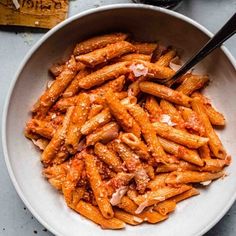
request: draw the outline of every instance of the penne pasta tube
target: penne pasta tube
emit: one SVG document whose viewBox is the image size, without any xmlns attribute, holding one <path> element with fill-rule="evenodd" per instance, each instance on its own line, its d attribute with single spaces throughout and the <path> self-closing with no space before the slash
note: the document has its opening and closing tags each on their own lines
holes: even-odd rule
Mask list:
<svg viewBox="0 0 236 236">
<path fill-rule="evenodd" d="M 103 63 L 107 63 L 110 60 L 114 58 L 122 56 L 124 54 L 131 53 L 129 52 L 134 52 L 135 48 L 133 45 L 126 41 L 120 41 L 113 44 L 110 44 L 103 48 L 95 50 L 86 54 L 80 55 L 75 58 L 79 61 L 90 67 L 94 67 L 99 64 Z"/>
<path fill-rule="evenodd" d="M 196 97 L 200 99 L 203 104 L 205 111 L 212 125 L 216 125 L 223 126 L 225 125 L 225 120 L 224 116 L 213 107 L 210 102 L 208 98 L 207 98 L 203 95 L 199 93 L 195 92 L 192 96 L 192 97 Z"/>
<path fill-rule="evenodd" d="M 132 96 L 138 96 L 138 95 L 140 92 L 141 91 L 139 87 L 139 83 L 148 79 L 147 78 L 146 76 L 140 76 L 139 78 L 129 85 L 128 90 L 128 94 Z"/>
<path fill-rule="evenodd" d="M 195 113 L 192 109 L 181 106 L 179 106 L 179 111 L 180 111 L 185 123 L 185 128 L 192 133 L 200 136 L 204 136 L 205 132 L 205 128 L 199 117 L 196 112 Z"/>
<path fill-rule="evenodd" d="M 144 163 L 143 167 L 144 165 L 144 169 L 145 169 L 147 174 L 152 181 L 155 177 L 155 173 L 154 168 L 150 165 L 146 164 L 146 166 Z"/>
<path fill-rule="evenodd" d="M 59 99 L 53 107 L 53 111 L 54 110 L 62 112 L 65 112 L 67 109 L 68 108 L 72 106 L 75 106 L 77 101 L 77 96 L 72 96 L 74 97 L 63 98 Z"/>
<path fill-rule="evenodd" d="M 119 58 L 118 61 L 129 61 L 138 60 L 149 61 L 150 63 L 151 57 L 152 56 L 148 55 L 135 53 L 131 53 L 131 54 L 124 55 Z"/>
<path fill-rule="evenodd" d="M 175 50 L 171 50 L 169 51 L 165 54 L 160 57 L 157 61 L 158 62 L 155 62 L 156 65 L 166 67 L 167 65 L 168 67 L 171 61 L 176 55 L 176 51 Z"/>
<path fill-rule="evenodd" d="M 76 186 L 81 177 L 82 172 L 84 168 L 84 163 L 83 161 L 78 159 L 76 155 L 75 157 L 69 160 L 68 163 L 69 167 L 67 171 L 67 174 L 64 181 L 62 185 L 62 192 L 64 196 L 66 202 L 68 206 L 73 207 L 73 200 L 74 202 L 76 201 L 77 202 L 75 198 L 81 197 L 83 196 L 81 196 L 84 191 L 80 191 L 81 193 L 79 197 L 78 193 L 80 193 L 76 191 Z"/>
<path fill-rule="evenodd" d="M 55 77 L 59 76 L 60 73 L 64 70 L 64 66 L 66 65 L 62 64 L 54 64 L 49 68 L 49 72 Z"/>
<path fill-rule="evenodd" d="M 121 134 L 120 138 L 122 142 L 123 142 L 131 148 L 141 159 L 148 160 L 150 157 L 147 146 L 136 136 L 132 133 L 123 133 L 125 134 Z"/>
<path fill-rule="evenodd" d="M 75 76 L 77 71 L 75 60 L 73 56 L 72 56 L 70 60 L 66 63 L 66 65 L 64 69 L 56 79 L 52 85 L 51 86 L 51 87 L 46 90 L 36 103 L 33 108 L 33 113 L 35 113 L 37 118 L 45 117 L 47 112 L 50 108 L 56 101 L 58 98 L 64 91 Z"/>
<path fill-rule="evenodd" d="M 122 163 L 118 156 L 112 151 L 108 149 L 106 145 L 102 145 L 104 144 L 98 142 L 98 143 L 95 144 L 94 149 L 95 154 L 111 168 L 115 170 L 116 172 L 120 172 L 122 169 Z"/>
<path fill-rule="evenodd" d="M 111 119 L 111 115 L 108 108 L 104 108 L 100 113 L 93 117 L 84 124 L 81 128 L 81 130 L 80 130 L 83 135 L 85 135 L 89 134 L 98 128 L 109 122 Z"/>
<path fill-rule="evenodd" d="M 27 137 L 27 133 L 30 133 L 39 135 L 45 138 L 50 139 L 52 138 L 56 130 L 54 128 L 49 122 L 42 120 L 35 119 L 31 119 L 27 124 L 25 129 L 26 135 Z"/>
<path fill-rule="evenodd" d="M 113 144 L 113 146 L 115 150 L 119 155 L 124 162 L 129 172 L 134 173 L 134 179 L 137 185 L 137 190 L 142 193 L 146 188 L 149 178 L 145 170 L 140 161 L 138 156 L 126 145 L 120 142 L 120 140 L 115 140 Z"/>
<path fill-rule="evenodd" d="M 163 149 L 158 140 L 152 125 L 150 122 L 148 117 L 144 110 L 139 106 L 137 105 L 130 105 L 132 106 L 128 106 L 128 110 L 137 122 L 140 125 L 142 134 L 146 142 L 151 153 L 155 159 L 156 162 L 165 162 L 167 159 L 167 157 Z"/>
<path fill-rule="evenodd" d="M 139 214 L 137 214 L 137 216 L 143 219 L 143 220 L 148 222 L 149 223 L 155 224 L 162 221 L 166 220 L 168 217 L 168 215 L 163 215 L 158 213 L 158 212 L 152 210 L 149 210 L 145 211 Z"/>
<path fill-rule="evenodd" d="M 136 50 L 137 53 L 140 54 L 151 55 L 157 47 L 159 45 L 155 43 L 134 43 L 133 45 L 135 46 Z"/>
<path fill-rule="evenodd" d="M 159 119 L 160 117 L 163 112 L 162 111 L 157 101 L 154 96 L 148 95 L 146 99 L 145 108 L 148 112 L 150 115 L 151 122 L 152 121 L 160 120 Z"/>
<path fill-rule="evenodd" d="M 67 155 L 66 156 L 67 153 L 65 149 L 65 147 L 63 147 L 63 150 L 61 150 L 62 146 L 62 144 L 64 144 L 66 132 L 68 128 L 72 113 L 73 113 L 74 107 L 70 107 L 67 111 L 66 115 L 63 122 L 62 126 L 59 128 L 57 130 L 53 136 L 51 140 L 43 152 L 41 156 L 41 160 L 45 166 L 46 165 L 50 164 L 59 154 L 59 161 L 61 158 L 62 162 L 63 160 Z M 65 153 L 65 156 L 61 154 Z M 62 153 L 59 152 L 62 151 Z"/>
<path fill-rule="evenodd" d="M 225 159 L 226 155 L 226 153 L 222 144 L 219 138 L 213 128 L 206 113 L 202 103 L 200 99 L 196 98 L 194 98 L 192 102 L 192 106 L 193 110 L 197 113 L 201 120 L 205 128 L 206 134 L 206 135 L 209 139 L 209 147 L 213 153 L 216 157 L 221 159 Z"/>
<path fill-rule="evenodd" d="M 176 207 L 176 202 L 173 200 L 168 200 L 158 203 L 156 206 L 155 205 L 153 209 L 159 213 L 164 216 L 169 214 L 169 213 L 174 211 Z"/>
<path fill-rule="evenodd" d="M 71 191 L 69 196 L 70 196 L 69 198 L 70 202 L 67 202 L 69 201 L 65 199 L 66 202 L 69 207 L 74 210 L 77 205 L 82 198 L 85 193 L 85 187 L 83 186 L 81 187 L 77 187 L 73 190 Z"/>
<path fill-rule="evenodd" d="M 188 107 L 192 106 L 190 105 L 192 99 L 189 97 L 180 92 L 173 90 L 172 89 L 162 85 L 156 83 L 150 82 L 141 82 L 139 85 L 141 91 L 147 93 L 161 98 L 174 103 L 180 105 Z"/>
<path fill-rule="evenodd" d="M 139 205 L 140 206 L 136 209 L 135 213 L 138 214 L 143 211 L 143 209 L 147 207 L 158 203 L 177 195 L 182 193 L 190 189 L 192 187 L 187 185 L 182 185 L 179 187 L 174 187 L 166 186 L 158 189 L 154 191 L 149 191 L 142 195 L 140 195 L 134 199 L 135 203 Z M 167 178 L 165 181 L 167 182 Z"/>
<path fill-rule="evenodd" d="M 67 162 L 64 162 L 64 163 L 57 165 L 47 166 L 49 167 L 44 168 L 42 173 L 44 177 L 48 179 L 49 183 L 55 188 L 60 191 L 62 190 L 62 186 L 65 180 L 67 173 Z"/>
<path fill-rule="evenodd" d="M 199 195 L 200 194 L 198 190 L 196 188 L 192 188 L 187 191 L 183 193 L 178 195 L 171 198 L 169 199 L 176 202 L 177 203 L 181 201 L 185 200 L 193 196 Z"/>
<path fill-rule="evenodd" d="M 97 88 L 90 90 L 90 94 L 95 94 L 101 96 L 105 95 L 108 90 L 112 90 L 114 92 L 121 92 L 125 83 L 125 77 L 126 76 L 122 75 L 117 78 L 113 80 L 109 81 Z"/>
<path fill-rule="evenodd" d="M 129 69 L 126 67 L 131 63 L 129 62 L 118 62 L 118 63 L 110 65 L 108 65 L 82 78 L 79 82 L 79 86 L 84 89 L 90 89 L 90 88 L 95 86 L 100 85 L 106 81 L 117 78 L 118 77 L 127 73 Z"/>
<path fill-rule="evenodd" d="M 77 103 L 73 110 L 66 134 L 65 143 L 66 146 L 68 151 L 72 154 L 76 153 L 78 150 L 78 145 L 82 136 L 82 134 L 80 130 L 81 128 L 84 124 L 86 122 L 90 106 L 90 99 L 88 95 L 84 93 L 82 93 L 78 95 L 77 99 Z"/>
<path fill-rule="evenodd" d="M 103 109 L 104 108 L 103 105 L 97 104 L 92 104 L 90 110 L 88 114 L 88 120 L 89 120 L 93 117 L 100 113 Z"/>
<path fill-rule="evenodd" d="M 135 212 L 138 207 L 138 205 L 133 202 L 128 196 L 123 196 L 119 204 L 118 203 L 118 207 L 131 214 L 135 214 Z"/>
<path fill-rule="evenodd" d="M 70 84 L 66 89 L 63 94 L 63 97 L 71 97 L 75 95 L 76 95 L 77 91 L 78 93 L 80 89 L 79 84 L 79 82 L 81 79 L 89 74 L 89 71 L 85 69 L 80 71 L 79 72 L 75 77 Z"/>
<path fill-rule="evenodd" d="M 204 76 L 189 74 L 189 73 L 183 76 L 184 79 L 181 85 L 178 86 L 180 87 L 177 87 L 176 91 L 181 92 L 186 95 L 190 95 L 195 91 L 200 89 L 204 87 L 209 80 L 209 78 L 208 76 Z"/>
<path fill-rule="evenodd" d="M 107 196 L 107 192 L 103 183 L 98 169 L 96 165 L 96 160 L 94 156 L 89 154 L 85 152 L 83 152 L 82 156 L 83 156 L 85 163 L 86 169 L 86 173 L 88 178 L 97 203 L 100 210 L 103 216 L 107 219 L 113 218 L 114 214 L 112 207 Z"/>
<path fill-rule="evenodd" d="M 160 105 L 161 109 L 163 112 L 164 113 L 162 117 L 161 115 L 161 123 L 164 120 L 165 122 L 165 117 L 167 114 L 170 118 L 170 122 L 166 122 L 168 123 L 172 123 L 171 126 L 174 125 L 175 127 L 175 128 L 184 130 L 185 128 L 185 123 L 181 115 L 175 107 L 174 105 L 167 101 L 163 99 L 160 101 Z"/>
<path fill-rule="evenodd" d="M 99 225 L 104 229 L 120 229 L 125 227 L 125 223 L 122 221 L 114 217 L 115 218 L 106 219 L 101 213 L 98 208 L 89 203 L 86 202 L 81 200 L 76 206 L 75 209 L 78 213 L 92 221 Z"/>
<path fill-rule="evenodd" d="M 93 145 L 98 142 L 107 143 L 118 137 L 119 133 L 119 127 L 117 123 L 115 122 L 111 122 L 107 124 L 106 124 L 103 126 L 98 130 L 96 130 L 92 133 L 88 135 L 87 135 L 86 139 L 86 143 L 88 146 Z"/>
<path fill-rule="evenodd" d="M 120 125 L 126 132 L 130 132 L 135 134 L 138 137 L 140 137 L 140 128 L 136 121 L 133 118 L 128 112 L 125 106 L 121 104 L 121 102 L 117 99 L 115 95 L 112 91 L 108 91 L 105 96 L 106 100 L 106 102 L 109 108 L 111 113 L 115 118 Z"/>
<path fill-rule="evenodd" d="M 198 154 L 195 150 L 192 150 L 180 145 L 165 139 L 159 137 L 159 141 L 165 151 L 176 156 L 181 159 L 199 166 L 203 166 L 204 164 L 203 159 L 202 161 Z"/>
<path fill-rule="evenodd" d="M 107 34 L 99 36 L 96 36 L 81 42 L 77 44 L 74 50 L 74 55 L 77 56 L 83 54 L 88 53 L 92 51 L 97 49 L 102 48 L 110 44 L 125 40 L 128 36 L 128 34 L 122 33 L 110 33 L 112 34 Z"/>
<path fill-rule="evenodd" d="M 142 223 L 143 221 L 143 219 L 134 215 L 128 213 L 124 211 L 117 209 L 114 212 L 114 216 L 118 219 L 119 219 L 124 222 L 131 225 L 137 225 Z"/>
<path fill-rule="evenodd" d="M 185 131 L 176 129 L 175 128 L 163 123 L 159 122 L 156 122 L 152 124 L 157 135 L 161 136 L 161 137 L 177 143 L 185 146 L 189 148 L 197 149 L 198 148 L 201 146 L 202 146 L 207 143 L 209 139 L 204 137 L 199 136 L 192 134 L 189 133 Z"/>
<path fill-rule="evenodd" d="M 149 182 L 147 186 L 147 188 L 151 189 L 152 190 L 156 190 L 164 186 L 165 186 L 165 179 L 167 178 L 168 174 L 164 173 L 165 174 L 160 174 L 156 175 L 154 179 L 150 181 Z"/>
<path fill-rule="evenodd" d="M 225 175 L 224 172 L 211 173 L 207 172 L 188 171 L 175 171 L 171 173 L 170 173 L 166 179 L 165 182 L 168 184 L 181 184 L 194 183 L 198 183 L 212 180 L 220 178 L 224 176 Z"/>
<path fill-rule="evenodd" d="M 207 159 L 211 159 L 211 155 L 210 150 L 208 144 L 206 144 L 202 146 L 198 149 L 199 156 L 200 154 L 201 159 L 205 160 Z"/>
</svg>

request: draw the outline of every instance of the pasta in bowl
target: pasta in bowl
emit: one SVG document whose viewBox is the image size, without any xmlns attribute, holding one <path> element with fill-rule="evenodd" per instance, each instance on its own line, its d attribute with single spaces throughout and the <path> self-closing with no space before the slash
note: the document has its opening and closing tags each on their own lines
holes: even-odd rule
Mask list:
<svg viewBox="0 0 236 236">
<path fill-rule="evenodd" d="M 214 128 L 216 126 L 225 126 L 225 117 L 213 107 L 210 100 L 200 92 L 207 84 L 209 79 L 207 75 L 197 75 L 190 72 L 181 77 L 181 83 L 177 84 L 175 89 L 156 83 L 155 78 L 164 79 L 172 77 L 175 72 L 171 64 L 178 55 L 175 49 L 163 46 L 157 43 L 135 42 L 127 33 L 111 33 L 93 37 L 78 43 L 69 59 L 63 64 L 51 66 L 50 71 L 54 79 L 35 104 L 32 111 L 32 118 L 26 125 L 25 134 L 36 146 L 42 150 L 41 159 L 43 166 L 43 173 L 51 185 L 62 193 L 68 207 L 81 215 L 98 224 L 105 229 L 119 229 L 124 228 L 125 224 L 138 225 L 145 222 L 153 224 L 166 220 L 174 212 L 177 203 L 199 194 L 198 185 L 209 185 L 212 181 L 225 176 L 224 168 L 230 164 L 231 158 L 226 152 Z"/>
<path fill-rule="evenodd" d="M 224 156 L 226 150 L 233 158 L 236 154 L 234 144 L 236 120 L 235 99 L 236 90 L 235 81 L 235 61 L 225 48 L 218 49 L 199 64 L 191 75 L 172 89 L 160 86 L 155 81 L 156 76 L 171 76 L 179 66 L 176 53 L 183 62 L 212 36 L 205 28 L 188 18 L 172 11 L 148 6 L 132 4 L 123 4 L 103 7 L 87 11 L 70 18 L 51 30 L 36 43 L 23 61 L 16 75 L 9 92 L 3 114 L 2 139 L 6 164 L 13 183 L 21 199 L 37 220 L 55 235 L 66 236 L 88 235 L 105 236 L 125 234 L 125 236 L 144 235 L 151 236 L 157 233 L 163 236 L 181 235 L 186 236 L 198 236 L 203 234 L 219 221 L 233 203 L 236 197 L 235 185 L 236 175 L 236 164 L 233 160 L 225 171 L 227 177 L 223 178 L 221 169 L 230 163 L 230 158 L 211 158 L 217 155 L 210 152 L 211 159 L 202 160 L 200 150 L 206 151 L 201 145 L 209 139 L 195 119 L 200 100 L 211 125 L 217 133 L 225 148 L 217 154 Z M 161 202 L 144 202 L 144 197 L 155 197 L 147 194 L 158 190 L 153 187 L 159 184 L 153 177 L 166 175 L 171 172 L 170 178 L 165 179 L 165 187 L 179 190 L 174 197 L 153 199 Z M 101 62 L 101 51 L 94 57 L 95 61 L 90 61 L 89 56 L 92 51 L 100 50 L 111 44 L 116 44 L 115 51 L 122 45 L 121 56 L 109 48 L 108 62 Z M 190 174 L 191 178 L 206 185 L 206 177 L 191 175 L 195 172 L 208 173 L 208 178 L 213 178 L 212 174 L 220 173 L 219 180 L 205 188 L 196 183 L 188 183 Z M 105 34 L 102 43 L 87 51 L 86 44 L 74 50 L 79 43 Z M 101 211 L 99 207 L 105 203 L 98 203 L 94 195 L 103 193 L 104 188 L 111 211 Z M 85 159 L 94 162 L 102 183 L 107 182 L 102 188 L 97 190 L 100 180 L 92 175 L 90 180 L 86 168 L 93 166 L 93 162 L 85 163 Z M 147 122 L 150 131 L 145 137 L 156 136 L 147 142 L 142 132 L 143 124 Z M 222 116 L 213 110 L 205 97 L 209 97 L 215 106 L 226 118 L 226 126 Z M 205 89 L 188 94 L 192 85 L 197 85 Z M 164 63 L 167 58 L 173 58 L 168 66 L 156 65 L 157 61 Z M 90 78 L 90 84 L 85 80 L 81 80 L 80 91 L 77 91 L 77 82 L 83 77 Z M 155 139 L 163 149 L 150 149 L 151 145 L 155 145 Z M 166 96 L 181 93 L 181 97 L 175 96 L 175 100 L 168 100 Z M 173 106 L 178 112 L 179 116 L 168 114 Z M 116 115 L 122 106 L 123 120 Z M 126 32 L 116 34 L 110 42 L 111 32 Z M 83 116 L 75 112 L 74 107 L 82 110 Z M 96 186 L 97 194 L 93 192 L 90 182 Z M 155 58 L 151 53 L 160 45 Z M 112 227 L 125 228 L 120 230 L 102 229 Z M 80 134 L 73 122 L 81 125 Z M 132 156 L 131 162 L 125 160 L 127 154 Z M 141 115 L 144 120 L 140 126 L 138 119 Z M 72 132 L 65 138 L 69 125 Z M 38 146 L 47 152 L 37 149 L 30 139 Z M 107 89 L 102 86 L 108 83 L 112 89 Z M 198 103 L 193 110 L 192 100 Z M 51 88 L 51 93 L 45 93 L 45 84 L 47 90 Z M 24 132 L 28 130 L 28 140 L 24 136 Z M 92 218 L 88 215 L 91 209 L 94 214 Z M 186 117 L 192 117 L 189 122 L 185 122 Z M 56 101 L 49 99 L 58 95 Z M 54 77 L 48 74 L 49 67 Z M 79 118 L 87 115 L 86 121 Z M 88 88 L 97 80 L 98 84 Z M 102 87 L 105 92 L 99 96 Z M 158 157 L 162 151 L 163 160 Z M 153 90 L 153 82 L 158 86 Z M 55 148 L 59 149 L 55 158 Z M 80 207 L 73 211 L 74 205 Z M 81 54 L 76 50 L 85 50 Z M 184 183 L 175 183 L 176 179 Z M 134 227 L 128 224 L 140 224 Z M 135 128 L 129 124 L 136 123 Z M 194 80 L 186 80 L 191 76 Z M 75 138 L 81 140 L 74 143 Z M 214 161 L 219 160 L 216 167 Z M 76 204 L 81 198 L 80 205 Z M 186 174 L 179 176 L 179 172 Z M 102 221 L 103 228 L 99 227 Z M 184 201 L 189 196 L 194 196 Z M 124 146 L 126 151 L 122 152 Z M 166 161 L 170 159 L 172 163 Z"/>
</svg>

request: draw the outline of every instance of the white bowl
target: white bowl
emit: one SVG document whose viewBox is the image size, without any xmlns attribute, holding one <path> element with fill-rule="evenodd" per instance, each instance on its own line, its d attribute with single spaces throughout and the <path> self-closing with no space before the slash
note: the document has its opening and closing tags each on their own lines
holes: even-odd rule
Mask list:
<svg viewBox="0 0 236 236">
<path fill-rule="evenodd" d="M 173 45 L 178 48 L 182 49 L 183 58 L 190 56 L 206 42 L 212 34 L 202 26 L 181 14 L 155 7 L 131 4 L 122 4 L 103 7 L 87 11 L 70 18 L 49 31 L 30 51 L 19 68 L 11 86 L 6 102 L 3 118 L 3 124 L 2 129 L 4 154 L 8 170 L 13 183 L 19 195 L 25 204 L 39 221 L 54 234 L 63 236 L 92 235 L 100 236 L 117 235 L 131 236 L 138 235 L 152 236 L 157 234 L 163 236 L 186 235 L 202 235 L 220 220 L 233 203 L 236 197 L 236 162 L 233 161 L 232 165 L 227 169 L 229 176 L 215 182 L 208 188 L 202 191 L 200 195 L 179 204 L 177 209 L 168 220 L 156 225 L 146 224 L 134 227 L 127 226 L 125 230 L 119 231 L 103 230 L 98 226 L 72 211 L 66 206 L 61 194 L 54 190 L 41 174 L 42 169 L 39 157 L 40 153 L 36 150 L 31 142 L 24 137 L 23 132 L 26 121 L 30 118 L 30 110 L 33 104 L 45 88 L 45 84 L 48 79 L 48 69 L 52 63 L 68 55 L 76 42 L 96 34 L 112 31 L 124 31 L 131 32 L 137 40 L 153 41 L 158 39 L 168 45 Z M 227 125 L 225 129 L 218 131 L 226 148 L 232 156 L 236 156 L 235 140 L 236 136 L 236 108 L 235 104 L 236 94 L 236 80 L 235 61 L 228 51 L 223 47 L 214 52 L 198 65 L 197 69 L 210 75 L 212 82 L 205 91 L 213 99 L 215 106 L 226 115 Z"/>
</svg>

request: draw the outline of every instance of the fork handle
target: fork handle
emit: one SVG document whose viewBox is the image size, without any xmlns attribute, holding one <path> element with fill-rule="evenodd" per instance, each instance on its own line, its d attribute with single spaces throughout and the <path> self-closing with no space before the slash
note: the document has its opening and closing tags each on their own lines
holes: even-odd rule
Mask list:
<svg viewBox="0 0 236 236">
<path fill-rule="evenodd" d="M 215 49 L 218 47 L 236 32 L 236 12 L 221 29 L 216 33 L 214 37 L 209 40 L 200 50 L 200 51 L 186 62 L 176 73 L 171 79 L 174 83 L 176 82 L 177 78 L 184 74 L 195 65 L 204 58 Z"/>
</svg>

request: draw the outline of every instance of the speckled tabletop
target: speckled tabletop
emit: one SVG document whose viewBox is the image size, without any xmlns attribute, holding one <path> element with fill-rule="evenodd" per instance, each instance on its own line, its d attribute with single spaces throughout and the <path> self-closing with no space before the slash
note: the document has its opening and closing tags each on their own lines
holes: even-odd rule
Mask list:
<svg viewBox="0 0 236 236">
<path fill-rule="evenodd" d="M 18 196 L 12 184 L 8 175 L 3 156 L 2 148 L 0 145 L 0 235 L 7 236 L 19 236 L 17 235 L 28 236 L 36 235 L 43 236 L 53 235 L 45 229 L 32 215 L 24 205 Z M 40 30 L 31 30 L 22 28 L 18 29 L 9 27 L 0 27 L 0 77 L 0 109 L 2 114 L 3 105 L 10 83 L 20 63 L 25 55 L 38 39 L 40 39 L 46 31 Z M 214 33 L 218 30 L 223 23 L 236 11 L 236 0 L 185 0 L 176 11 L 177 11 L 197 21 Z M 205 236 L 236 236 L 236 202 L 229 211 L 215 227 L 208 232 Z M 118 3 L 129 3 L 132 1 L 118 0 L 74 0 L 70 2 L 70 6 L 69 17 L 84 10 L 97 7 L 104 5 Z M 227 41 L 226 45 L 235 58 L 236 56 L 236 36 Z"/>
</svg>

